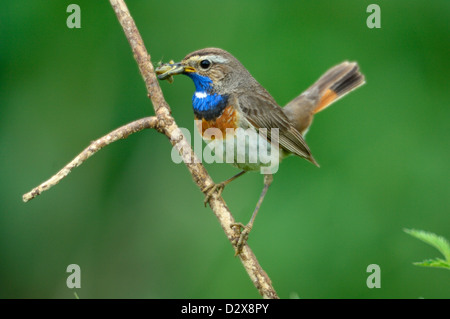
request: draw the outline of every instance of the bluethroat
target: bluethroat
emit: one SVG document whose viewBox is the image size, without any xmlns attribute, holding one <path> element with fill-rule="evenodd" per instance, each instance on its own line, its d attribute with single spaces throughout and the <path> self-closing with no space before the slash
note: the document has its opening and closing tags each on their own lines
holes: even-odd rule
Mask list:
<svg viewBox="0 0 450 319">
<path fill-rule="evenodd" d="M 244 149 L 247 153 L 262 147 L 276 152 L 276 161 L 263 161 L 258 152 L 252 161 L 248 155 L 239 157 L 234 151 L 230 163 L 243 171 L 223 182 L 214 185 L 206 191 L 205 206 L 209 199 L 215 192 L 220 195 L 225 186 L 246 172 L 269 168 L 264 171 L 264 187 L 248 224 L 237 223 L 232 225 L 237 230 L 236 245 L 236 255 L 240 253 L 247 240 L 260 206 L 273 179 L 273 170 L 284 157 L 294 154 L 307 160 L 319 167 L 304 139 L 315 114 L 323 110 L 343 96 L 364 83 L 364 76 L 360 73 L 357 63 L 345 61 L 329 70 L 304 92 L 289 103 L 283 108 L 279 106 L 271 95 L 256 81 L 245 67 L 232 55 L 224 50 L 216 48 L 207 48 L 190 53 L 179 63 L 170 62 L 161 65 L 155 69 L 159 79 L 173 81 L 172 75 L 185 74 L 193 80 L 196 89 L 192 101 L 194 114 L 198 129 L 204 140 L 209 143 L 222 144 L 222 149 L 228 149 L 227 145 L 233 144 L 233 148 L 242 133 L 251 130 L 265 133 L 255 138 L 244 137 Z M 211 133 L 211 128 L 216 130 Z"/>
</svg>

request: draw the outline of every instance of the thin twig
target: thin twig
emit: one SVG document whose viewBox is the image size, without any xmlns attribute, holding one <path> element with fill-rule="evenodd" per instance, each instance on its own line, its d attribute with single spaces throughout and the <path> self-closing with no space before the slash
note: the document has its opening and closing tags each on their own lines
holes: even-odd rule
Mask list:
<svg viewBox="0 0 450 319">
<path fill-rule="evenodd" d="M 125 139 L 130 135 L 147 128 L 155 128 L 157 123 L 157 118 L 153 116 L 134 121 L 119 128 L 94 141 L 87 147 L 83 151 L 56 174 L 49 179 L 33 189 L 29 192 L 23 195 L 23 201 L 26 202 L 34 198 L 57 184 L 75 168 L 79 166 L 98 151 L 104 147 L 120 139 Z"/>
<path fill-rule="evenodd" d="M 94 142 L 54 176 L 28 193 L 24 195 L 24 201 L 28 201 L 59 182 L 63 178 L 74 168 L 78 166 L 100 149 L 114 141 L 128 136 L 145 128 L 154 128 L 168 137 L 172 145 L 178 150 L 194 181 L 204 194 L 214 182 L 193 151 L 189 143 L 184 136 L 171 115 L 170 108 L 164 98 L 153 68 L 150 57 L 144 45 L 141 37 L 126 5 L 123 0 L 109 0 L 122 27 L 130 45 L 144 81 L 157 117 L 151 117 L 133 122 L 114 131 Z M 240 252 L 239 257 L 251 280 L 263 298 L 272 299 L 277 299 L 278 297 L 266 272 L 262 269 L 250 247 L 246 244 Z M 220 195 L 215 194 L 209 198 L 209 205 L 218 219 L 229 241 L 234 244 L 239 236 L 230 226 L 236 222 L 231 213 Z"/>
</svg>

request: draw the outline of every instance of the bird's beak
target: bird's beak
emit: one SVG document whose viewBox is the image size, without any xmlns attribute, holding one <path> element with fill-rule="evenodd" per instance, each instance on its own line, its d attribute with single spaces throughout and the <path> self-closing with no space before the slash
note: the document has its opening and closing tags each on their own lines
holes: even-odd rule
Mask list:
<svg viewBox="0 0 450 319">
<path fill-rule="evenodd" d="M 172 76 L 175 75 L 195 72 L 195 69 L 189 66 L 184 65 L 182 62 L 176 63 L 175 64 L 172 60 L 168 63 L 164 63 L 158 66 L 155 70 L 156 73 L 158 77 L 158 79 L 163 80 L 167 80 L 171 83 L 173 80 Z"/>
</svg>

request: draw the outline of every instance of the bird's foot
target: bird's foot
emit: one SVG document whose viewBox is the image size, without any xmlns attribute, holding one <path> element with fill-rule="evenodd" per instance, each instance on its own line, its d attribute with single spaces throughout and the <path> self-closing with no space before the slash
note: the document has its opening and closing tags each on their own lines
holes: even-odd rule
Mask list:
<svg viewBox="0 0 450 319">
<path fill-rule="evenodd" d="M 239 255 L 242 251 L 243 248 L 247 242 L 248 238 L 248 236 L 252 228 L 252 225 L 248 224 L 249 225 L 245 225 L 241 223 L 234 223 L 229 226 L 234 229 L 236 233 L 236 237 L 234 238 L 233 243 L 235 247 L 235 256 Z"/>
<path fill-rule="evenodd" d="M 204 206 L 206 207 L 207 204 L 211 198 L 214 194 L 215 193 L 217 193 L 217 196 L 220 196 L 222 193 L 225 186 L 225 183 L 221 182 L 223 183 L 213 184 L 206 188 L 205 189 L 203 192 L 205 193 Z"/>
</svg>

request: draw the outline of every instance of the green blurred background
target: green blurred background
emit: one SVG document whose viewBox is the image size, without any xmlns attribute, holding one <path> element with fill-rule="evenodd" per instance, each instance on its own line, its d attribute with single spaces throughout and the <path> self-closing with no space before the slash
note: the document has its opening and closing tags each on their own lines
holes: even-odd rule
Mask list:
<svg viewBox="0 0 450 319">
<path fill-rule="evenodd" d="M 449 102 L 450 1 L 414 1 L 236 1 L 127 1 L 155 65 L 158 61 L 179 60 L 193 50 L 213 46 L 223 48 L 235 55 L 282 106 L 299 94 L 329 68 L 346 59 L 358 61 L 368 83 L 316 117 L 306 138 L 321 169 L 291 156 L 282 163 L 259 214 L 248 242 L 282 298 L 450 298 L 450 274 L 447 270 L 415 267 L 412 262 L 439 256 L 437 250 L 403 233 L 403 227 L 431 231 L 450 239 Z M 74 298 L 73 290 L 66 288 L 66 267 L 73 263 L 81 266 L 80 298 L 258 298 L 259 296 L 210 209 L 203 207 L 203 197 L 184 165 L 171 162 L 171 143 L 156 131 L 145 131 L 105 148 L 52 189 L 25 205 L 20 196 L 59 170 L 93 140 L 125 123 L 154 114 L 129 46 L 108 1 L 75 1 L 11 0 L 4 3 L 0 15 L 0 298 Z M 237 220 L 247 222 L 262 189 L 262 175 L 254 173 L 237 180 L 222 194 Z M 194 86 L 188 78 L 179 76 L 174 84 L 160 83 L 179 126 L 194 129 L 191 102 Z M 81 6 L 81 29 L 66 28 L 66 7 L 74 2 Z M 238 172 L 234 167 L 212 163 L 206 167 L 217 183 Z M 381 29 L 369 29 L 366 24 L 368 4 L 376 2 L 381 8 Z M 367 289 L 367 265 L 375 263 L 381 267 L 381 289 Z"/>
</svg>

